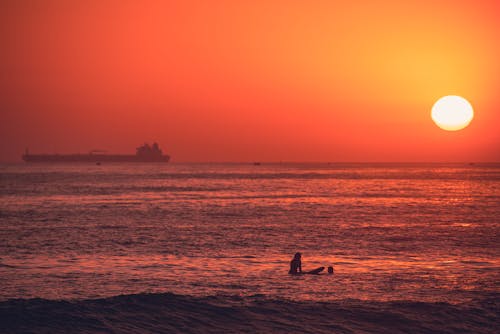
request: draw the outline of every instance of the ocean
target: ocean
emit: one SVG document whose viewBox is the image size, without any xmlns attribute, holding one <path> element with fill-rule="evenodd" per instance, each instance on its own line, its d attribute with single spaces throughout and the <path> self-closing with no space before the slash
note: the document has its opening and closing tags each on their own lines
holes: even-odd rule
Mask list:
<svg viewBox="0 0 500 334">
<path fill-rule="evenodd" d="M 274 333 L 495 333 L 500 324 L 500 164 L 311 164 L 290 163 L 262 164 L 99 164 L 0 164 L 0 326 L 5 333 L 79 332 L 92 333 L 218 333 L 223 332 Z M 335 274 L 288 276 L 289 263 L 295 252 L 301 252 L 303 270 L 333 266 Z"/>
</svg>

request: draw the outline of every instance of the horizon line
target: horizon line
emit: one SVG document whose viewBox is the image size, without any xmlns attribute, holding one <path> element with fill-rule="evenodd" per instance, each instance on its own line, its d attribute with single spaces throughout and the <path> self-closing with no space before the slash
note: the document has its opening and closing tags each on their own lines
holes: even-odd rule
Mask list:
<svg viewBox="0 0 500 334">
<path fill-rule="evenodd" d="M 177 164 L 273 164 L 271 165 L 280 164 L 467 164 L 471 165 L 478 164 L 500 164 L 500 161 L 331 161 L 323 160 L 325 161 L 303 160 L 304 161 L 296 160 L 286 160 L 272 161 L 258 160 L 236 161 L 213 161 L 191 160 L 186 160 L 184 161 L 154 162 L 109 162 L 105 164 L 156 164 L 160 165 Z M 45 165 L 92 164 L 88 162 L 44 162 L 28 163 L 21 160 L 14 161 L 0 161 L 1 164 L 12 164 Z"/>
</svg>

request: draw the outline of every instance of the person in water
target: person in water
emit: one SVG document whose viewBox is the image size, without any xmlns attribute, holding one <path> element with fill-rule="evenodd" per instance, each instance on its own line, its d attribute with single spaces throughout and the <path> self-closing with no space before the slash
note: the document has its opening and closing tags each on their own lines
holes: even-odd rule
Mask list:
<svg viewBox="0 0 500 334">
<path fill-rule="evenodd" d="M 290 267 L 289 274 L 300 274 L 302 273 L 301 258 L 301 254 L 300 252 L 296 252 L 294 256 L 290 263 Z"/>
<path fill-rule="evenodd" d="M 306 274 L 318 274 L 325 269 L 323 268 L 325 267 L 320 267 L 310 271 L 304 272 L 302 271 L 301 254 L 300 252 L 296 252 L 294 256 L 290 263 L 290 267 L 289 274 L 295 275 Z"/>
</svg>

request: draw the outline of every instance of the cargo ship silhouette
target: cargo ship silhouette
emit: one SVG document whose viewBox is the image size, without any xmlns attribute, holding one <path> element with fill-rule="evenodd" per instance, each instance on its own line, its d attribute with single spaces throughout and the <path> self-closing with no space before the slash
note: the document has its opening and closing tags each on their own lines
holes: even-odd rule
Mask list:
<svg viewBox="0 0 500 334">
<path fill-rule="evenodd" d="M 22 155 L 22 159 L 27 162 L 89 162 L 99 164 L 105 162 L 167 162 L 171 159 L 169 155 L 164 155 L 162 151 L 157 143 L 153 143 L 153 145 L 145 144 L 136 149 L 136 155 L 107 154 L 96 150 L 92 151 L 87 154 L 30 154 L 27 149 L 24 155 Z"/>
</svg>

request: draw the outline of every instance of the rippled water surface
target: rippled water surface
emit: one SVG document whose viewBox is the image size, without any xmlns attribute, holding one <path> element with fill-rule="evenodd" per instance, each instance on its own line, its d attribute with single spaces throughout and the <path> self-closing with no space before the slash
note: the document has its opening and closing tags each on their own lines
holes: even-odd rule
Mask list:
<svg viewBox="0 0 500 334">
<path fill-rule="evenodd" d="M 85 165 L 16 164 L 0 166 L 0 276 L 2 280 L 0 299 L 37 297 L 62 299 L 99 297 L 146 292 L 172 292 L 187 295 L 263 295 L 295 300 L 332 300 L 355 298 L 378 301 L 397 300 L 460 302 L 500 291 L 500 165 L 418 164 L 263 164 L 259 166 L 239 164 L 130 164 Z M 303 252 L 303 269 L 334 265 L 336 274 L 294 277 L 287 275 L 290 258 L 297 250 Z"/>
</svg>

